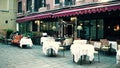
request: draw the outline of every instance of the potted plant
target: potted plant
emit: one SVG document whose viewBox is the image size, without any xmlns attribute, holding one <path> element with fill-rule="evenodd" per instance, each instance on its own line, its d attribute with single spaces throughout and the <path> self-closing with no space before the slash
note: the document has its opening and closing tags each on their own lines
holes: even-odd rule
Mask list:
<svg viewBox="0 0 120 68">
<path fill-rule="evenodd" d="M 7 29 L 6 32 L 6 37 L 7 39 L 10 38 L 11 33 L 13 33 L 13 30 L 9 29 Z"/>
<path fill-rule="evenodd" d="M 32 38 L 33 44 L 37 45 L 41 45 L 40 44 L 41 32 L 33 32 L 33 34 Z"/>
</svg>

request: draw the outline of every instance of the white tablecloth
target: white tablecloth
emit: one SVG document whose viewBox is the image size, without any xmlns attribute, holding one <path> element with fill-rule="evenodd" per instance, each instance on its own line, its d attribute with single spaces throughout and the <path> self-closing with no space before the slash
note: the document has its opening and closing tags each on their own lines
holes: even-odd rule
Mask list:
<svg viewBox="0 0 120 68">
<path fill-rule="evenodd" d="M 22 38 L 20 41 L 20 47 L 22 47 L 22 45 L 29 45 L 31 48 L 33 45 L 32 40 L 29 38 Z"/>
<path fill-rule="evenodd" d="M 87 40 L 75 40 L 74 39 L 73 44 L 75 43 L 76 44 L 87 44 Z"/>
<path fill-rule="evenodd" d="M 72 44 L 70 50 L 71 48 L 71 52 L 73 56 L 74 54 L 74 61 L 77 62 L 78 62 L 82 55 L 86 55 L 89 56 L 89 59 L 91 62 L 94 58 L 94 46 L 90 44 Z"/>
<path fill-rule="evenodd" d="M 59 46 L 62 44 L 59 42 L 51 41 L 49 42 L 44 42 L 43 45 L 42 50 L 43 48 L 43 52 L 46 56 L 47 54 L 47 50 L 49 49 L 53 49 L 55 52 L 55 54 L 58 54 Z"/>
<path fill-rule="evenodd" d="M 120 50 L 118 50 L 116 56 L 116 64 L 120 63 Z"/>
<path fill-rule="evenodd" d="M 55 41 L 56 40 L 52 37 L 41 37 L 41 41 L 40 44 L 43 44 L 45 42 Z"/>
</svg>

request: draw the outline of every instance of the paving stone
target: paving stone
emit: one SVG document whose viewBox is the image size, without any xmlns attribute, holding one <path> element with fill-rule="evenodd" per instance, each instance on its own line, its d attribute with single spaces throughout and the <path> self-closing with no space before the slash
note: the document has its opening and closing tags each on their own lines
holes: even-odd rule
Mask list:
<svg viewBox="0 0 120 68">
<path fill-rule="evenodd" d="M 92 64 L 90 64 L 87 62 L 81 65 L 77 63 L 74 63 L 72 60 L 72 56 L 69 50 L 67 51 L 65 51 L 65 57 L 63 57 L 61 52 L 58 53 L 58 56 L 54 57 L 50 57 L 46 56 L 42 53 L 42 46 L 36 45 L 35 45 L 31 48 L 20 48 L 16 46 L 7 45 L 3 44 L 0 44 L 0 68 L 117 68 L 116 62 L 116 58 L 114 54 L 114 56 L 110 56 L 102 55 L 100 56 L 101 60 L 101 62 L 99 63 L 97 62 L 97 55 L 95 55 L 95 59 L 96 59 Z"/>
</svg>

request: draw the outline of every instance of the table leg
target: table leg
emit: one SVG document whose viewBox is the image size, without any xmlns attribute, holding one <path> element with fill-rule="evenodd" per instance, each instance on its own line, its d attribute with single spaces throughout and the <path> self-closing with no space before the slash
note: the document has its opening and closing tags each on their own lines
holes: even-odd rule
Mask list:
<svg viewBox="0 0 120 68">
<path fill-rule="evenodd" d="M 73 57 L 73 62 L 75 62 L 74 59 L 74 54 Z"/>
<path fill-rule="evenodd" d="M 81 66 L 82 64 L 82 57 L 84 56 L 81 56 L 80 63 Z"/>
<path fill-rule="evenodd" d="M 51 47 L 51 56 L 53 56 L 53 49 Z"/>
</svg>

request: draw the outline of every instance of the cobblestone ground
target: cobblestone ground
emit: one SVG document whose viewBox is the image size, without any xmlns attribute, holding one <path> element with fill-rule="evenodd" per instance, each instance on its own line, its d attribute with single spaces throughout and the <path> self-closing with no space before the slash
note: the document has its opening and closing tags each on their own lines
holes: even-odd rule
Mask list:
<svg viewBox="0 0 120 68">
<path fill-rule="evenodd" d="M 38 45 L 34 45 L 32 48 L 26 47 L 28 48 L 20 48 L 16 46 L 1 44 L 0 45 L 0 68 L 118 68 L 116 64 L 115 65 L 116 59 L 116 57 L 115 56 L 111 56 L 101 55 L 100 58 L 101 56 L 101 61 L 100 63 L 96 62 L 96 60 L 91 64 L 87 63 L 87 62 L 82 64 L 82 65 L 75 63 L 72 61 L 72 57 L 70 51 L 65 51 L 65 57 L 62 56 L 62 52 L 60 52 L 59 51 L 58 56 L 54 57 L 50 57 L 46 56 L 42 53 L 42 46 Z M 97 55 L 95 55 L 95 59 L 97 59 Z"/>
</svg>

